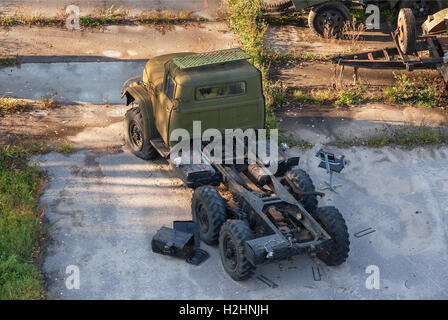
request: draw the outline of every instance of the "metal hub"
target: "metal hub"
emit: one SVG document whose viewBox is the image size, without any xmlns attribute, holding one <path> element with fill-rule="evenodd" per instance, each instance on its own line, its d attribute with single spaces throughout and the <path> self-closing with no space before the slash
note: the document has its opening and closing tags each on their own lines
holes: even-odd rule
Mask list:
<svg viewBox="0 0 448 320">
<path fill-rule="evenodd" d="M 199 222 L 199 228 L 202 234 L 203 233 L 207 233 L 209 229 L 209 223 L 208 216 L 206 210 L 203 206 L 204 205 L 199 205 L 199 207 L 197 209 L 197 214 Z"/>
<path fill-rule="evenodd" d="M 132 144 L 140 150 L 142 150 L 141 149 L 143 145 L 143 133 L 135 121 L 132 121 L 129 126 L 129 134 Z"/>
<path fill-rule="evenodd" d="M 324 12 L 317 17 L 317 23 L 320 28 L 324 31 L 327 28 L 332 31 L 335 32 L 339 31 L 343 26 L 343 24 L 345 20 L 341 13 L 339 11 L 335 10 L 329 10 L 325 12 Z"/>
</svg>

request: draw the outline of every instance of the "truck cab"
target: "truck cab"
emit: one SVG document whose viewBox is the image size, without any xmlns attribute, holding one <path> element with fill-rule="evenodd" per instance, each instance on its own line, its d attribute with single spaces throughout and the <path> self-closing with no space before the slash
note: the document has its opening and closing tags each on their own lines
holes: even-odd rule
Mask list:
<svg viewBox="0 0 448 320">
<path fill-rule="evenodd" d="M 128 144 L 137 156 L 148 159 L 156 155 L 151 140 L 161 143 L 170 148 L 173 143 L 170 139 L 172 131 L 179 128 L 185 129 L 192 135 L 193 121 L 201 121 L 201 131 L 211 128 L 217 129 L 222 132 L 226 129 L 262 129 L 265 125 L 265 104 L 262 89 L 261 73 L 247 60 L 251 57 L 241 49 L 237 48 L 199 54 L 187 52 L 170 54 L 155 57 L 147 62 L 140 81 L 126 82 L 122 92 L 122 97 L 126 97 L 126 104 L 136 103 L 135 107 L 129 110 L 126 117 L 128 126 L 127 135 Z"/>
</svg>

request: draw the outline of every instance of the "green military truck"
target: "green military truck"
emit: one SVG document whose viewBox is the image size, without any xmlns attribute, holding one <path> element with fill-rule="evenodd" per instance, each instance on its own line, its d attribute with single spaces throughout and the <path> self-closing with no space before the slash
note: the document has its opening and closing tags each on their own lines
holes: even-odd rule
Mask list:
<svg viewBox="0 0 448 320">
<path fill-rule="evenodd" d="M 158 156 L 169 159 L 170 165 L 179 172 L 186 185 L 195 189 L 191 204 L 193 220 L 198 227 L 201 240 L 210 245 L 218 244 L 223 267 L 234 280 L 244 280 L 251 276 L 256 266 L 263 263 L 281 260 L 297 254 L 307 254 L 316 256 L 329 266 L 341 265 L 347 258 L 349 250 L 349 237 L 344 219 L 340 212 L 334 207 L 318 207 L 317 196 L 324 195 L 316 191 L 309 175 L 303 170 L 298 168 L 299 157 L 288 157 L 280 151 L 275 159 L 275 171 L 270 161 L 268 166 L 264 158 L 259 157 L 263 140 L 255 138 L 257 158 L 255 162 L 250 162 L 246 151 L 240 162 L 221 159 L 211 159 L 204 150 L 211 141 L 202 142 L 199 151 L 181 151 L 187 153 L 185 159 L 200 159 L 199 162 L 178 161 L 175 141 L 170 140 L 172 133 L 179 129 L 194 135 L 194 121 L 200 121 L 202 132 L 211 128 L 223 133 L 226 129 L 263 129 L 265 125 L 265 105 L 260 71 L 247 61 L 250 57 L 242 49 L 229 49 L 201 54 L 189 53 L 178 53 L 159 56 L 148 61 L 140 79 L 129 79 L 123 86 L 121 95 L 131 107 L 125 115 L 125 136 L 127 145 L 134 154 L 143 159 L 153 159 Z M 223 184 L 232 196 L 224 198 L 215 186 Z"/>
<path fill-rule="evenodd" d="M 347 7 L 353 3 L 367 5 L 371 4 L 379 6 L 380 11 L 384 10 L 393 9 L 410 8 L 415 16 L 417 23 L 423 23 L 427 16 L 432 14 L 448 6 L 448 0 L 364 0 L 366 1 L 336 0 L 332 1 L 324 0 L 261 0 L 262 6 L 267 13 L 285 13 L 310 8 L 310 12 L 308 18 L 308 25 L 318 36 L 331 35 L 339 35 L 343 30 L 345 22 L 350 20 L 350 13 Z"/>
</svg>

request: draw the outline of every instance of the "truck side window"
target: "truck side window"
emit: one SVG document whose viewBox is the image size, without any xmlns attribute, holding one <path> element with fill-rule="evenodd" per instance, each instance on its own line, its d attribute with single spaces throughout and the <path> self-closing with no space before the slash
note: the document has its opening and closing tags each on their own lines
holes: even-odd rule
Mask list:
<svg viewBox="0 0 448 320">
<path fill-rule="evenodd" d="M 196 88 L 195 96 L 196 100 L 206 100 L 215 98 L 226 97 L 237 95 L 241 95 L 246 93 L 246 82 L 242 81 L 238 82 L 230 83 L 225 84 L 205 87 Z"/>
<path fill-rule="evenodd" d="M 166 77 L 165 93 L 170 100 L 173 100 L 174 96 L 175 86 L 175 84 L 172 78 L 168 73 Z"/>
</svg>

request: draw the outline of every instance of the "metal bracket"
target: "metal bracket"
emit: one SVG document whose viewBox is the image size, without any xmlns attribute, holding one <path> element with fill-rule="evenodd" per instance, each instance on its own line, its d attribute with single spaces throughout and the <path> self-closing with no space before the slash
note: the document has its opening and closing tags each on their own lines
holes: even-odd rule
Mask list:
<svg viewBox="0 0 448 320">
<path fill-rule="evenodd" d="M 354 235 L 356 238 L 360 238 L 367 235 L 372 233 L 376 231 L 376 230 L 370 227 L 369 228 L 362 230 L 354 234 Z"/>
</svg>

